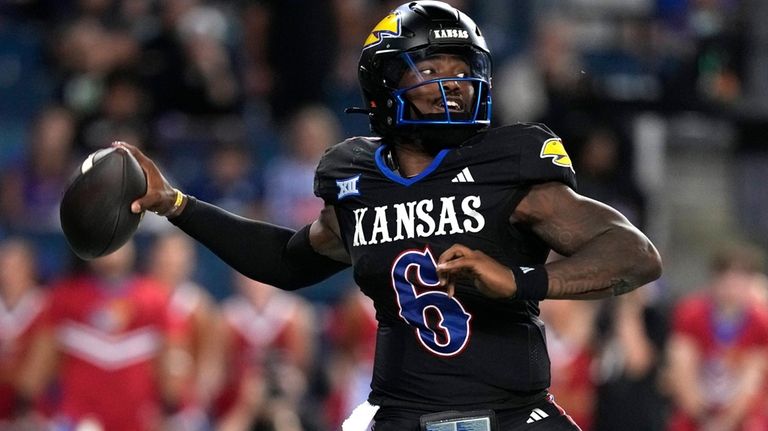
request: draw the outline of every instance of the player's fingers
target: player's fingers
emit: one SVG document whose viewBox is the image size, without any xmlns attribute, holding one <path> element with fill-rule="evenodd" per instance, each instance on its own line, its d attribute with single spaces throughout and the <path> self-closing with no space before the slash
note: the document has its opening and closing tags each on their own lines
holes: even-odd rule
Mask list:
<svg viewBox="0 0 768 431">
<path fill-rule="evenodd" d="M 133 202 L 132 201 L 131 208 L 132 213 L 140 213 L 146 210 L 152 211 L 156 211 L 157 208 L 162 205 L 162 200 L 158 197 L 158 193 L 148 190 L 146 194 Z"/>
<path fill-rule="evenodd" d="M 156 185 L 160 186 L 164 185 L 165 181 L 156 164 L 140 150 L 136 147 L 123 141 L 116 141 L 111 144 L 117 148 L 129 152 L 138 162 L 147 177 L 148 187 L 152 187 Z M 149 193 L 152 190 L 148 190 Z"/>
<path fill-rule="evenodd" d="M 442 287 L 446 287 L 449 281 L 447 275 L 446 275 L 439 272 L 437 273 L 438 277 L 438 285 Z"/>
<path fill-rule="evenodd" d="M 440 286 L 445 287 L 450 283 L 450 272 L 443 270 L 445 263 L 438 263 L 436 269 L 438 280 Z M 458 259 L 462 258 L 459 256 L 454 256 L 450 262 L 454 262 Z"/>
<path fill-rule="evenodd" d="M 136 158 L 139 163 L 142 167 L 150 163 L 155 164 L 136 147 L 123 141 L 113 141 L 112 146 L 122 149 L 128 152 Z"/>
<path fill-rule="evenodd" d="M 473 265 L 471 262 L 471 258 L 462 257 L 443 264 L 439 270 L 438 268 L 438 278 L 440 281 L 440 285 L 445 288 L 448 295 L 452 297 L 455 292 L 455 283 L 461 280 L 468 281 L 475 279 Z"/>
<path fill-rule="evenodd" d="M 465 246 L 460 244 L 454 244 L 446 250 L 439 256 L 438 261 L 438 268 L 440 264 L 471 254 L 472 250 Z"/>
<path fill-rule="evenodd" d="M 167 198 L 163 198 L 163 192 L 157 191 L 149 193 L 131 203 L 131 211 L 134 213 L 140 213 L 143 211 L 149 211 L 154 212 L 157 214 L 165 214 L 172 204 L 169 204 Z"/>
<path fill-rule="evenodd" d="M 449 276 L 460 275 L 473 272 L 475 260 L 471 257 L 467 256 L 462 256 L 443 263 L 438 263 L 437 268 L 438 276 L 442 275 Z"/>
<path fill-rule="evenodd" d="M 454 244 L 442 253 L 438 259 L 437 266 L 437 273 L 440 286 L 445 287 L 453 284 L 452 274 L 462 272 L 461 267 L 455 271 L 451 270 L 452 266 L 446 267 L 445 265 L 450 262 L 454 262 L 473 256 L 473 250 L 461 244 Z M 442 268 L 448 268 L 448 271 L 443 271 Z"/>
<path fill-rule="evenodd" d="M 173 204 L 173 200 L 175 197 L 175 192 L 162 175 L 154 162 L 136 147 L 125 142 L 120 141 L 116 141 L 111 144 L 119 149 L 127 151 L 134 156 L 144 171 L 147 178 L 147 190 L 145 195 L 131 203 L 131 211 L 138 214 L 146 210 L 158 213 L 165 213 Z"/>
<path fill-rule="evenodd" d="M 112 146 L 119 150 L 128 152 L 130 154 L 135 158 L 136 158 L 143 170 L 147 173 L 146 162 L 147 158 L 134 146 L 122 141 L 112 141 Z M 145 210 L 143 199 L 144 201 L 144 197 L 136 200 L 131 203 L 131 211 L 136 214 L 140 213 Z"/>
<path fill-rule="evenodd" d="M 447 287 L 449 283 L 448 274 L 440 271 L 440 267 L 442 263 L 448 261 L 461 257 L 460 250 L 454 246 L 448 249 L 441 254 L 438 259 L 437 268 L 437 273 L 438 277 L 439 285 L 443 287 Z"/>
</svg>

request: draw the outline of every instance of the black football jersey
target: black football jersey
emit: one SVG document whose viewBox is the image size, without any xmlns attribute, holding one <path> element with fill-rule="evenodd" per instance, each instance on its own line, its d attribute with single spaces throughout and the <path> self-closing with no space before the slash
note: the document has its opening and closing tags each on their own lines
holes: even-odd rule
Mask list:
<svg viewBox="0 0 768 431">
<path fill-rule="evenodd" d="M 440 254 L 455 243 L 481 250 L 506 266 L 529 266 L 545 263 L 549 247 L 523 226 L 509 224 L 513 210 L 534 183 L 557 181 L 575 187 L 574 171 L 560 139 L 541 124 L 518 124 L 484 131 L 461 146 L 440 151 L 430 166 L 414 178 L 403 178 L 386 165 L 387 145 L 379 138 L 351 138 L 327 150 L 316 171 L 315 193 L 335 208 L 345 246 L 351 257 L 355 279 L 362 291 L 374 301 L 379 325 L 370 402 L 381 405 L 421 406 L 428 410 L 470 407 L 508 407 L 527 401 L 521 394 L 540 393 L 550 385 L 549 362 L 537 301 L 487 299 L 472 286 L 459 284 L 453 298 L 437 285 L 436 262 Z"/>
</svg>

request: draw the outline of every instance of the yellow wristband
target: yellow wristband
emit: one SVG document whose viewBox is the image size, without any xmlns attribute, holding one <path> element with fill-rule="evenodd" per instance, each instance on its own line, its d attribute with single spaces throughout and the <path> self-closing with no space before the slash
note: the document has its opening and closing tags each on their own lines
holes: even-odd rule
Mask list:
<svg viewBox="0 0 768 431">
<path fill-rule="evenodd" d="M 174 190 L 176 194 L 174 203 L 170 210 L 163 215 L 167 217 L 175 215 L 177 211 L 178 211 L 182 204 L 185 196 L 179 189 L 175 188 L 174 189 Z"/>
<path fill-rule="evenodd" d="M 184 195 L 183 194 L 179 189 L 173 188 L 176 193 L 176 197 L 172 210 L 177 210 L 181 205 L 182 204 Z"/>
</svg>

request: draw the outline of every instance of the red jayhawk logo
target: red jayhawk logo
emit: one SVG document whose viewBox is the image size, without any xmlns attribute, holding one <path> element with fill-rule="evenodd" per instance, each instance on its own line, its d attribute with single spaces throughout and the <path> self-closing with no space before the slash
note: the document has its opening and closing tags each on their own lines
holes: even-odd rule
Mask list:
<svg viewBox="0 0 768 431">
<path fill-rule="evenodd" d="M 365 41 L 363 49 L 366 49 L 379 44 L 384 38 L 391 37 L 396 37 L 401 35 L 401 22 L 399 12 L 392 12 L 379 22 L 373 29 Z"/>
</svg>

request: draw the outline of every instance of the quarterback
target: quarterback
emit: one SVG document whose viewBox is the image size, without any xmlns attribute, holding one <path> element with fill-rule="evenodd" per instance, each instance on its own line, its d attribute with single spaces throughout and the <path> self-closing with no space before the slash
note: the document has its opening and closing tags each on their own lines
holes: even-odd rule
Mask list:
<svg viewBox="0 0 768 431">
<path fill-rule="evenodd" d="M 543 124 L 516 124 L 491 128 L 491 57 L 480 29 L 467 15 L 440 1 L 413 1 L 398 7 L 375 27 L 363 44 L 358 71 L 365 106 L 348 110 L 367 114 L 374 136 L 350 138 L 328 149 L 316 169 L 315 192 L 326 204 L 315 222 L 297 231 L 233 215 L 171 187 L 151 160 L 129 145 L 121 143 L 137 157 L 148 176 L 148 194 L 133 203 L 133 212 L 148 210 L 161 214 L 248 277 L 288 290 L 311 285 L 351 265 L 358 286 L 375 304 L 378 329 L 370 396 L 344 425 L 345 430 L 365 429 L 372 419 L 375 431 L 459 429 L 490 430 L 579 430 L 549 392 L 550 368 L 538 303 L 546 299 L 592 299 L 624 294 L 660 276 L 660 256 L 650 241 L 615 209 L 577 194 L 574 169 L 560 138 Z M 550 250 L 565 258 L 546 264 Z"/>
</svg>

